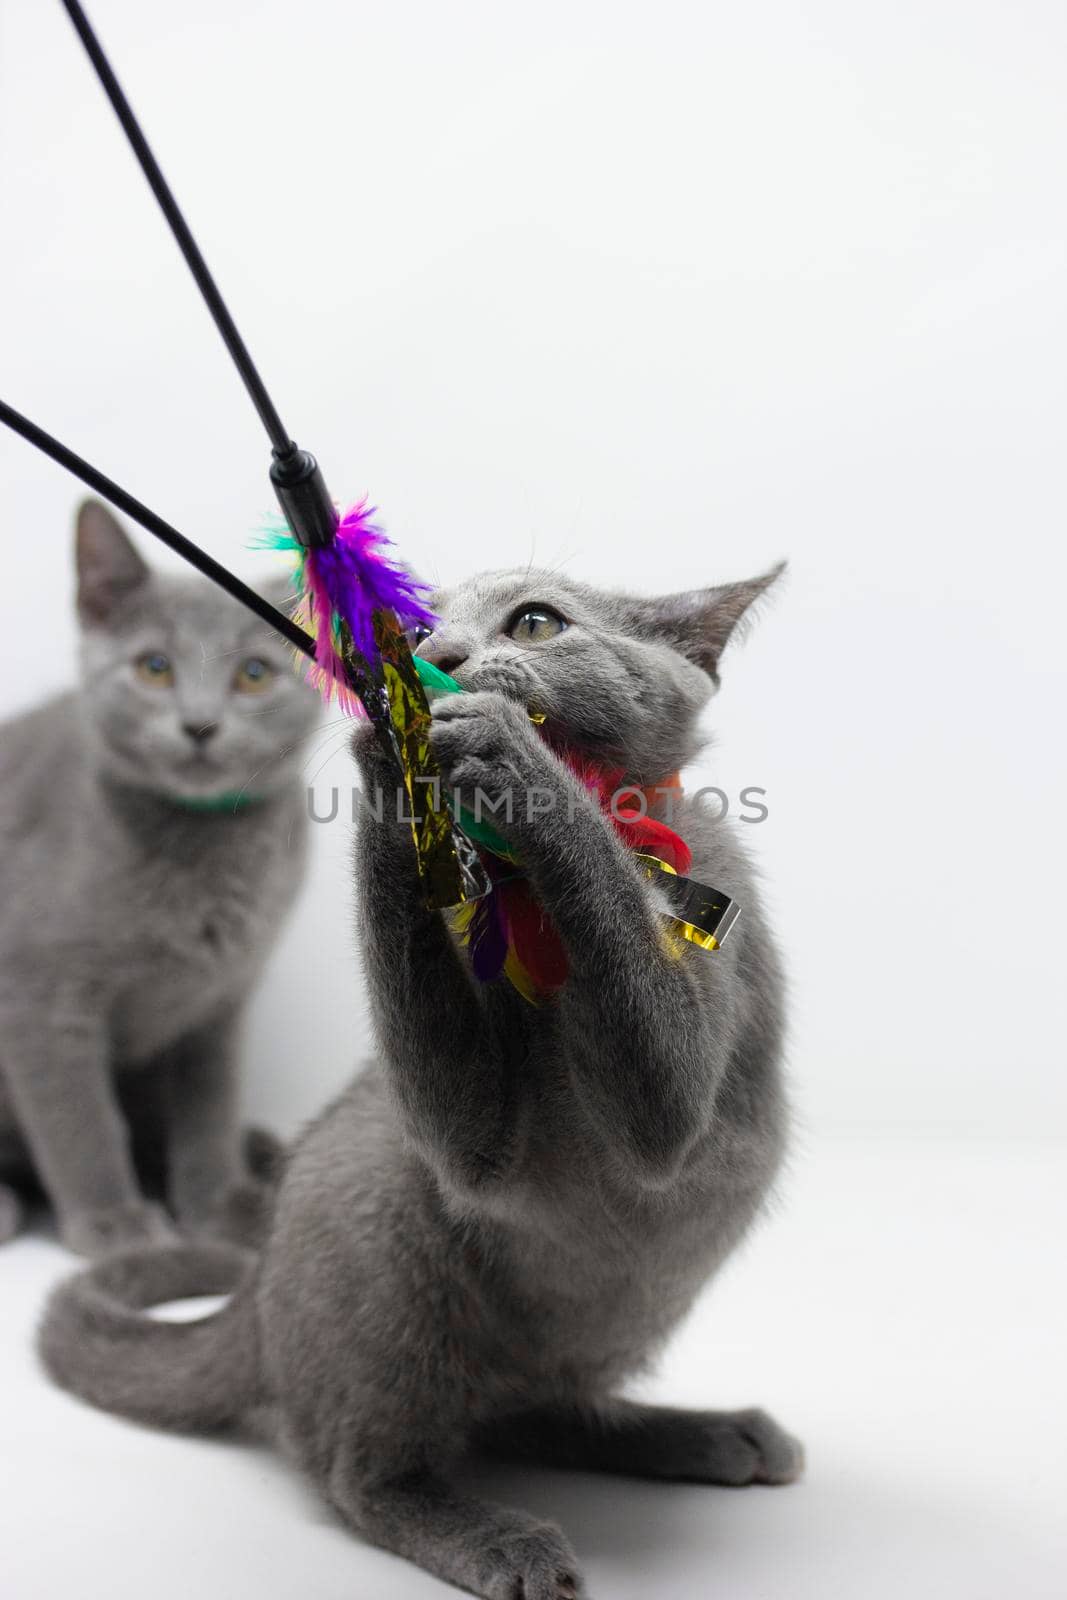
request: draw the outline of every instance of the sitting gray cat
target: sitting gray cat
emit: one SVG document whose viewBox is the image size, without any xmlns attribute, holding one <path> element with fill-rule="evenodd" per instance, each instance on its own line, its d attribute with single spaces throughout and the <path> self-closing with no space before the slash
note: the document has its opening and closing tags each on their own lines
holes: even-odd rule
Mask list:
<svg viewBox="0 0 1067 1600">
<path fill-rule="evenodd" d="M 54 1205 L 64 1243 L 88 1256 L 173 1235 L 166 1213 L 143 1196 L 136 1161 L 164 1180 L 171 1211 L 183 1228 L 212 1228 L 241 1169 L 235 1118 L 237 1033 L 245 1001 L 303 871 L 306 808 L 298 761 L 301 742 L 316 723 L 317 697 L 294 674 L 275 634 L 205 580 L 152 575 L 105 506 L 89 500 L 77 519 L 78 608 L 82 632 L 82 686 L 0 728 L 0 1240 L 18 1228 L 20 1185 L 36 1181 Z"/>
<path fill-rule="evenodd" d="M 735 830 L 689 799 L 675 801 L 674 825 L 693 849 L 692 876 L 740 899 L 744 915 L 725 947 L 713 954 L 667 940 L 657 898 L 605 817 L 549 743 L 563 741 L 649 785 L 690 761 L 699 745 L 697 716 L 718 680 L 719 656 L 741 614 L 775 576 L 652 602 L 607 595 L 543 572 L 495 572 L 434 597 L 443 622 L 419 649 L 472 691 L 435 702 L 432 743 L 448 784 L 498 800 L 510 788 L 516 801 L 506 831 L 566 946 L 571 974 L 554 1000 L 534 1008 L 504 981 L 479 987 L 443 916 L 424 907 L 407 827 L 365 817 L 356 866 L 363 945 L 380 1056 L 301 1138 L 287 1161 L 262 1257 L 247 1266 L 219 1246 L 132 1254 L 91 1270 L 56 1291 L 42 1330 L 42 1355 L 57 1381 L 104 1408 L 166 1426 L 216 1428 L 263 1402 L 276 1407 L 284 1439 L 336 1510 L 361 1534 L 488 1600 L 567 1600 L 583 1591 L 575 1554 L 555 1525 L 456 1491 L 450 1478 L 467 1450 L 606 1471 L 729 1484 L 788 1483 L 801 1469 L 801 1448 L 761 1410 L 682 1412 L 619 1398 L 619 1387 L 648 1361 L 758 1214 L 779 1163 L 786 1119 L 779 1073 L 783 997 L 779 966 Z M 152 1322 L 136 1313 L 160 1298 L 235 1288 L 218 1316 L 185 1326 Z M 360 733 L 355 744 L 367 783 L 393 793 L 393 778 L 374 741 Z M 526 715 L 531 702 L 548 713 L 545 740 Z M 521 796 L 539 794 L 529 818 Z"/>
</svg>

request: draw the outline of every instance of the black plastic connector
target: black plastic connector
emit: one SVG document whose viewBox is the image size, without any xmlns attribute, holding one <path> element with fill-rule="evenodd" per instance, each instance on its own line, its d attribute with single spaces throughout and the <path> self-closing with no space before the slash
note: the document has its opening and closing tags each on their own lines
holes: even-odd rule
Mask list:
<svg viewBox="0 0 1067 1600">
<path fill-rule="evenodd" d="M 310 452 L 300 449 L 294 444 L 289 453 L 282 455 L 275 452 L 270 471 L 270 477 L 283 513 L 298 541 L 307 549 L 328 547 L 332 543 L 339 519 L 317 460 Z"/>
</svg>

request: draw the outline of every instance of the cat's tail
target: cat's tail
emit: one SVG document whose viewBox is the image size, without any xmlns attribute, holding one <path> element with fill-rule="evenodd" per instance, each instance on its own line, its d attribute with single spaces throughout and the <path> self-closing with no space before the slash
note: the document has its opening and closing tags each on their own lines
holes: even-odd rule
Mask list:
<svg viewBox="0 0 1067 1600">
<path fill-rule="evenodd" d="M 254 1290 L 255 1256 L 229 1246 L 192 1244 L 132 1251 L 100 1262 L 60 1284 L 49 1299 L 39 1332 L 39 1351 L 46 1369 L 60 1386 L 101 1408 L 144 1423 L 184 1430 L 212 1430 L 234 1421 L 263 1398 Z M 180 1298 L 230 1293 L 230 1301 L 215 1314 L 194 1321 L 174 1322 L 148 1317 L 147 1308 Z"/>
</svg>

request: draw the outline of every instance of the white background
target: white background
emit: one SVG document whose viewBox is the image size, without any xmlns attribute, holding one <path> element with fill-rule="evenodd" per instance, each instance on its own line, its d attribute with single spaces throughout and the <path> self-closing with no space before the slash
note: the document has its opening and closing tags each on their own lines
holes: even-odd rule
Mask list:
<svg viewBox="0 0 1067 1600">
<path fill-rule="evenodd" d="M 645 592 L 751 575 L 787 555 L 791 577 L 744 645 L 727 659 L 703 781 L 768 789 L 769 821 L 745 830 L 762 867 L 794 987 L 791 1065 L 802 1130 L 778 1246 L 768 1231 L 721 1286 L 727 1353 L 747 1349 L 742 1304 L 768 1318 L 760 1391 L 822 1438 L 801 1495 L 830 1494 L 806 1593 L 893 1594 L 886 1550 L 944 1594 L 1004 1594 L 984 1544 L 944 1536 L 969 1575 L 942 1564 L 877 1476 L 887 1459 L 927 1508 L 990 1452 L 984 1530 L 1003 1553 L 1025 1548 L 1025 1486 L 1048 1480 L 1064 1430 L 1041 1356 L 1061 1308 L 1054 1213 L 1065 1118 L 1062 889 L 1064 512 L 1065 14 L 1057 3 L 754 4 L 390 4 L 95 0 L 91 13 L 290 429 L 318 453 L 339 498 L 370 492 L 403 554 L 425 575 L 452 581 L 484 566 L 528 559 Z M 1 31 L 0 392 L 224 559 L 236 562 L 270 498 L 260 428 L 58 4 L 5 0 Z M 368 1040 L 350 927 L 346 828 L 316 827 L 313 875 L 257 1004 L 249 1041 L 248 1105 L 259 1118 L 293 1129 L 343 1082 Z M 17 439 L 0 438 L 5 541 L 0 713 L 28 705 L 73 676 L 69 523 L 79 487 Z M 716 1553 L 676 1533 L 631 1573 L 657 1593 L 708 1592 Z M 352 782 L 340 734 L 331 731 L 307 762 L 319 794 Z M 65 1592 L 54 1552 L 25 1562 L 19 1596 Z M 730 1577 L 734 1594 L 792 1594 L 757 1557 Z M 130 1490 L 112 1455 L 119 1425 L 92 1419 L 96 1467 Z M 730 1398 L 674 1356 L 672 1395 Z M 819 1563 L 855 1540 L 856 1565 L 843 1589 Z M 890 1293 L 893 1312 L 849 1323 L 855 1297 Z M 56 1500 L 21 1478 L 23 1526 Z M 1009 1397 L 1024 1368 L 1034 1440 Z M 154 1472 L 189 1448 L 149 1440 Z M 1050 1557 L 1025 1593 L 1056 1592 Z M 852 1241 L 826 1262 L 835 1226 Z M 26 1404 L 71 1410 L 35 1389 Z"/>
</svg>

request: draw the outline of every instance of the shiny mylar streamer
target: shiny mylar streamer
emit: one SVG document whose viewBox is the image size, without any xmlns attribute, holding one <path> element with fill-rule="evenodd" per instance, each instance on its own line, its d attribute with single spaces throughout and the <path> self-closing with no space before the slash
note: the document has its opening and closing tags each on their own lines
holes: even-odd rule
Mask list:
<svg viewBox="0 0 1067 1600">
<path fill-rule="evenodd" d="M 489 878 L 472 842 L 452 817 L 442 790 L 441 772 L 430 746 L 431 711 L 407 640 L 392 611 L 378 610 L 373 615 L 374 641 L 379 654 L 388 723 L 406 797 L 419 870 L 430 907 L 443 908 L 481 898 L 489 889 Z"/>
<path fill-rule="evenodd" d="M 635 852 L 634 859 L 649 880 L 666 891 L 673 908 L 666 918 L 669 928 L 683 939 L 709 951 L 719 949 L 739 916 L 740 908 L 732 899 L 721 892 L 678 874 L 672 866 L 657 857 Z"/>
<path fill-rule="evenodd" d="M 441 775 L 429 743 L 431 717 L 428 700 L 414 668 L 410 648 L 393 612 L 374 612 L 373 629 L 379 664 L 376 670 L 355 647 L 350 630 L 342 624 L 337 638 L 346 681 L 360 702 L 384 750 L 392 759 L 404 793 L 418 869 L 429 907 L 441 909 L 475 900 L 488 891 L 489 878 L 473 845 L 454 822 L 442 792 Z"/>
</svg>

